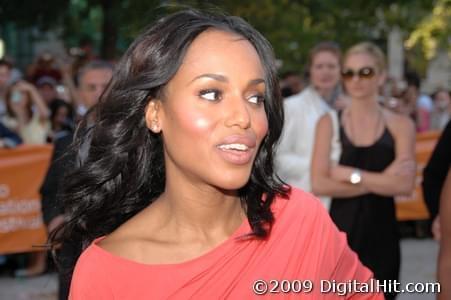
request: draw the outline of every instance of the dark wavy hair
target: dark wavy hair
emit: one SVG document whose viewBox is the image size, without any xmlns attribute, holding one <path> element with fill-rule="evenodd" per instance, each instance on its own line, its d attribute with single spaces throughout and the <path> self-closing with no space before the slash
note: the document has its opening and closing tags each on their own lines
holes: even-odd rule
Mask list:
<svg viewBox="0 0 451 300">
<path fill-rule="evenodd" d="M 241 18 L 200 12 L 192 10 L 184 10 L 162 18 L 138 37 L 131 45 L 115 68 L 112 79 L 101 97 L 100 101 L 84 119 L 76 135 L 75 144 L 79 146 L 78 156 L 79 166 L 66 176 L 63 193 L 67 215 L 67 221 L 63 228 L 63 240 L 80 239 L 84 248 L 96 238 L 110 233 L 127 220 L 149 205 L 165 190 L 165 172 L 162 136 L 149 131 L 145 121 L 145 110 L 150 100 L 156 98 L 164 99 L 163 90 L 179 68 L 189 47 L 198 35 L 208 29 L 214 29 L 238 34 L 250 42 L 256 49 L 265 72 L 266 94 L 265 108 L 270 129 L 262 142 L 254 163 L 249 181 L 238 192 L 255 237 L 262 238 L 267 236 L 273 222 L 273 215 L 270 208 L 276 194 L 286 196 L 290 189 L 275 175 L 273 163 L 275 147 L 281 133 L 283 124 L 283 111 L 272 48 L 266 39 Z"/>
</svg>

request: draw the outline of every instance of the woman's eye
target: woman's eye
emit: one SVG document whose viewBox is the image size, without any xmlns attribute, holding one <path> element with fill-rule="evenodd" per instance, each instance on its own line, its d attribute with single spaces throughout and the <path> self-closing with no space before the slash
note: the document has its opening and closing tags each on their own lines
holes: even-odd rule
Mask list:
<svg viewBox="0 0 451 300">
<path fill-rule="evenodd" d="M 215 101 L 220 99 L 221 95 L 221 92 L 217 90 L 202 90 L 204 91 L 200 91 L 199 96 L 204 99 L 211 101 Z"/>
<path fill-rule="evenodd" d="M 261 95 L 254 95 L 250 97 L 249 96 L 248 101 L 254 104 L 259 104 L 263 102 L 264 102 L 264 97 Z"/>
</svg>

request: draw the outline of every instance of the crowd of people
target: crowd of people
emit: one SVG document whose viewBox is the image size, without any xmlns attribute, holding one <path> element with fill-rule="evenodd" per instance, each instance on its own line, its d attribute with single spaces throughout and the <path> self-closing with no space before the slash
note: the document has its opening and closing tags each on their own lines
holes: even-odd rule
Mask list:
<svg viewBox="0 0 451 300">
<path fill-rule="evenodd" d="M 359 255 L 360 260 L 374 272 L 375 279 L 384 280 L 399 280 L 400 266 L 400 235 L 396 217 L 394 197 L 399 196 L 412 196 L 416 174 L 415 151 L 415 134 L 430 131 L 444 132 L 424 171 L 423 186 L 424 197 L 434 224 L 434 236 L 439 239 L 440 233 L 449 230 L 450 226 L 445 219 L 439 217 L 439 205 L 444 206 L 443 210 L 449 211 L 449 198 L 447 178 L 451 165 L 450 160 L 450 93 L 444 88 L 440 88 L 431 96 L 421 93 L 419 76 L 412 72 L 407 72 L 404 79 L 398 81 L 388 78 L 384 54 L 376 45 L 366 42 L 355 45 L 348 49 L 343 57 L 337 45 L 329 42 L 323 42 L 312 48 L 307 66 L 308 80 L 298 75 L 296 86 L 309 82 L 302 90 L 295 93 L 289 93 L 295 77 L 294 73 L 288 72 L 288 81 L 282 82 L 283 92 L 287 97 L 284 101 L 285 120 L 284 129 L 276 157 L 277 172 L 285 182 L 311 192 L 318 197 L 339 229 L 347 234 L 349 246 Z M 442 248 L 440 259 L 440 272 L 442 279 L 449 280 L 449 251 Z M 448 238 L 441 235 L 442 242 L 448 250 Z M 386 293 L 386 299 L 394 299 L 397 293 Z M 445 300 L 449 292 L 444 292 L 442 296 Z"/>
<path fill-rule="evenodd" d="M 245 297 L 251 293 L 235 288 L 254 275 L 318 279 L 399 280 L 400 252 L 394 197 L 412 194 L 416 174 L 415 155 L 415 132 L 450 129 L 451 109 L 450 92 L 441 86 L 430 96 L 420 92 L 420 78 L 413 72 L 407 72 L 402 79 L 388 78 L 385 56 L 378 46 L 365 42 L 354 45 L 343 54 L 335 42 L 322 42 L 311 49 L 305 72 L 288 72 L 277 77 L 270 46 L 262 36 L 242 20 L 234 17 L 208 16 L 187 10 L 164 18 L 135 40 L 118 65 L 94 59 L 72 64 L 63 63 L 49 53 L 42 53 L 21 77 L 8 60 L 0 60 L 0 147 L 12 148 L 20 144 L 54 144 L 52 161 L 41 189 L 44 221 L 59 252 L 60 263 L 71 273 L 60 272 L 60 299 L 67 299 L 74 266 L 71 299 L 97 299 L 119 297 L 145 298 L 150 295 L 214 297 L 217 293 Z M 449 213 L 450 174 L 449 152 L 441 149 L 425 170 L 425 196 L 434 218 L 439 214 L 440 196 L 444 212 Z M 32 254 L 29 267 L 16 271 L 16 276 L 33 276 L 46 270 L 46 253 Z M 449 241 L 445 237 L 441 260 L 441 278 L 449 278 Z M 436 218 L 443 233 L 451 230 L 446 218 Z M 206 281 L 217 288 L 207 292 L 201 287 Z M 228 274 L 217 279 L 218 266 Z M 387 291 L 385 299 L 394 299 L 397 294 Z M 441 144 L 449 145 L 449 138 L 444 133 Z M 171 277 L 177 277 L 178 283 L 167 283 Z M 237 245 L 233 239 L 246 234 Z M 110 290 L 111 283 L 122 283 Z M 379 300 L 380 295 L 366 295 Z M 130 273 L 141 274 L 127 279 Z M 216 287 L 215 281 L 227 284 Z"/>
<path fill-rule="evenodd" d="M 11 63 L 7 59 L 0 60 L 0 89 L 1 93 L 0 104 L 0 147 L 5 148 L 13 148 L 21 144 L 28 145 L 53 144 L 54 148 L 50 166 L 40 190 L 42 198 L 42 217 L 49 233 L 64 222 L 64 210 L 61 200 L 56 197 L 61 184 L 62 179 L 73 157 L 64 156 L 69 151 L 77 124 L 90 109 L 96 104 L 111 78 L 113 70 L 113 64 L 106 61 L 95 59 L 85 61 L 81 66 L 76 60 L 69 66 L 58 63 L 54 57 L 46 52 L 38 57 L 36 63 L 30 66 L 24 76 L 20 76 Z M 15 277 L 31 277 L 42 274 L 48 269 L 48 259 L 47 251 L 30 253 L 26 265 L 14 271 Z M 63 287 L 59 289 L 63 292 L 69 288 Z M 7 264 L 4 256 L 1 264 Z M 60 280 L 62 285 L 66 281 Z M 67 298 L 67 295 L 60 298 Z"/>
<path fill-rule="evenodd" d="M 15 68 L 8 59 L 0 59 L 0 118 L 1 126 L 15 134 L 15 139 L 12 141 L 4 140 L 2 135 L 3 147 L 12 147 L 20 141 L 25 144 L 34 145 L 50 143 L 74 130 L 76 121 L 84 115 L 87 109 L 95 103 L 105 87 L 111 76 L 97 74 L 84 76 L 84 73 L 93 63 L 86 63 L 78 69 L 73 69 L 75 62 L 62 62 L 54 57 L 50 53 L 46 52 L 38 56 L 35 63 L 29 66 L 23 74 Z M 112 65 L 106 62 L 94 61 L 95 64 L 103 64 L 105 68 L 112 70 Z"/>
<path fill-rule="evenodd" d="M 449 131 L 451 127 L 450 116 L 450 92 L 440 87 L 431 97 L 420 92 L 420 81 L 416 73 L 406 72 L 405 79 L 397 82 L 388 78 L 384 54 L 376 45 L 366 42 L 355 45 L 348 49 L 343 57 L 337 45 L 329 42 L 323 42 L 311 49 L 308 66 L 308 84 L 302 91 L 290 94 L 289 89 L 295 75 L 288 73 L 290 80 L 282 83 L 283 91 L 288 97 L 284 100 L 285 124 L 276 159 L 278 173 L 285 182 L 311 192 L 318 197 L 339 229 L 347 234 L 349 246 L 359 255 L 360 260 L 374 272 L 375 279 L 399 281 L 400 265 L 400 236 L 396 216 L 394 197 L 399 196 L 412 196 L 416 174 L 415 151 L 415 134 L 430 131 L 444 131 L 438 145 L 424 171 L 423 187 L 424 197 L 435 227 L 434 236 L 438 239 L 440 232 L 449 230 L 450 225 L 438 216 L 440 202 L 448 210 L 446 189 L 450 187 L 445 183 L 450 167 Z M 449 249 L 441 252 L 441 277 L 449 279 Z M 394 299 L 397 293 L 386 293 L 386 299 Z M 298 75 L 298 85 L 307 81 Z M 448 239 L 442 236 L 442 243 L 449 244 Z"/>
</svg>

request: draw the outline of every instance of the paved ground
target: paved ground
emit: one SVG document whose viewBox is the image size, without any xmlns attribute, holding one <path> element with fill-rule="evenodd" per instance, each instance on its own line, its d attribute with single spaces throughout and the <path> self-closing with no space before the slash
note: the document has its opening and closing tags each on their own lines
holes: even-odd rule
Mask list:
<svg viewBox="0 0 451 300">
<path fill-rule="evenodd" d="M 57 300 L 57 276 L 54 274 L 48 274 L 46 275 L 37 277 L 30 279 L 18 279 L 11 277 L 0 277 L 0 300 Z"/>
<path fill-rule="evenodd" d="M 417 283 L 435 282 L 436 278 L 436 263 L 438 251 L 438 244 L 436 241 L 429 239 L 424 240 L 410 239 L 404 239 L 401 244 L 402 250 L 401 281 L 403 285 L 410 282 Z M 436 299 L 436 294 L 400 294 L 396 300 L 432 300 Z"/>
<path fill-rule="evenodd" d="M 428 239 L 421 240 L 415 239 L 404 239 L 401 244 L 402 248 L 402 264 L 401 279 L 402 283 L 415 282 L 434 282 L 435 278 L 436 262 L 438 247 L 435 241 Z M 17 279 L 10 277 L 0 277 L 0 300 L 56 300 L 57 281 L 55 273 L 46 275 L 30 279 Z M 431 294 L 401 294 L 396 300 L 431 300 L 435 299 L 435 295 Z"/>
</svg>

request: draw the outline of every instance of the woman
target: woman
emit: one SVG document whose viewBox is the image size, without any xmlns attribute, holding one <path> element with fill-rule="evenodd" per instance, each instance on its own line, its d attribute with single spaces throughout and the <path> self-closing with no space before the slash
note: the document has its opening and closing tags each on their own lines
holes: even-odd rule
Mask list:
<svg viewBox="0 0 451 300">
<path fill-rule="evenodd" d="M 312 167 L 312 182 L 313 192 L 317 195 L 333 196 L 330 213 L 338 228 L 347 233 L 348 241 L 352 249 L 356 251 L 362 262 L 374 272 L 376 280 L 398 280 L 400 258 L 400 254 L 393 196 L 410 194 L 413 188 L 415 167 L 414 158 L 415 129 L 413 123 L 407 117 L 395 114 L 381 107 L 378 101 L 378 89 L 385 81 L 385 67 L 384 56 L 380 49 L 370 43 L 361 43 L 350 48 L 344 56 L 342 75 L 345 89 L 351 100 L 350 105 L 339 113 L 340 125 L 339 132 L 342 151 L 339 164 L 335 165 L 329 161 L 332 132 L 332 120 L 327 114 L 318 121 Z M 386 294 L 389 300 L 393 295 Z"/>
<path fill-rule="evenodd" d="M 246 299 L 254 297 L 253 282 L 259 279 L 280 278 L 302 278 L 318 285 L 306 297 L 319 298 L 319 279 L 352 280 L 367 282 L 371 277 L 370 272 L 360 264 L 319 204 L 306 193 L 281 185 L 273 171 L 273 148 L 279 137 L 284 120 L 271 47 L 263 37 L 240 18 L 201 14 L 193 11 L 182 11 L 159 20 L 132 44 L 118 65 L 111 81 L 95 110 L 96 122 L 87 135 L 78 137 L 81 144 L 91 141 L 87 153 L 81 155 L 81 166 L 67 178 L 66 193 L 69 214 L 64 233 L 68 240 L 80 237 L 87 248 L 78 260 L 71 284 L 70 299 L 215 299 L 219 298 Z M 357 294 L 362 297 L 382 298 L 380 294 Z"/>
<path fill-rule="evenodd" d="M 310 176 L 311 160 L 314 142 L 316 124 L 321 116 L 330 110 L 336 97 L 337 86 L 340 78 L 340 62 L 341 54 L 340 50 L 336 44 L 329 42 L 324 42 L 315 46 L 310 52 L 308 67 L 310 80 L 310 85 L 299 94 L 287 98 L 284 102 L 285 121 L 283 134 L 277 151 L 276 162 L 277 170 L 282 179 L 288 183 L 309 192 L 311 191 Z M 322 196 L 321 201 L 327 209 L 330 205 L 330 198 Z M 332 154 L 338 156 L 338 153 Z"/>
<path fill-rule="evenodd" d="M 12 130 L 19 134 L 25 144 L 42 144 L 46 143 L 47 136 L 49 132 L 50 128 L 49 116 L 50 114 L 49 110 L 36 88 L 32 85 L 22 80 L 11 87 L 7 94 L 6 105 L 8 114 L 3 119 L 3 123 Z"/>
</svg>

